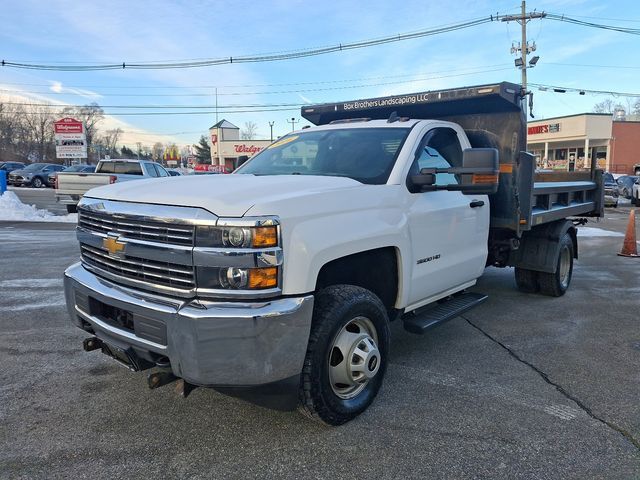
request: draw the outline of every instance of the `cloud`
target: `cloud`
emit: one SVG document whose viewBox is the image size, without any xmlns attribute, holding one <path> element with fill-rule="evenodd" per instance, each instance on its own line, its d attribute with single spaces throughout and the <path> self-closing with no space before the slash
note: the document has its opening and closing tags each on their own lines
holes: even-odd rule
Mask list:
<svg viewBox="0 0 640 480">
<path fill-rule="evenodd" d="M 94 100 L 98 99 L 103 97 L 99 93 L 89 90 L 74 88 L 70 88 L 64 87 L 60 81 L 51 81 L 50 90 L 57 94 L 67 94 L 74 95 Z"/>
</svg>

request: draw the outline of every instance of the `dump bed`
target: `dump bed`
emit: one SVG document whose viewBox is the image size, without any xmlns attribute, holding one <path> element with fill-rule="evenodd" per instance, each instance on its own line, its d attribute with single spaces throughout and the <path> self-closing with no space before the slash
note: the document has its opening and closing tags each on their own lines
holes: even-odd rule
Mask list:
<svg viewBox="0 0 640 480">
<path fill-rule="evenodd" d="M 500 181 L 497 193 L 491 196 L 491 228 L 496 229 L 505 229 L 513 231 L 518 235 L 534 226 L 570 216 L 603 216 L 603 199 L 602 172 L 594 170 L 587 172 L 567 172 L 536 175 L 534 157 L 526 152 L 526 112 L 521 87 L 513 83 L 503 82 L 494 84 L 409 94 L 302 107 L 301 113 L 304 118 L 317 125 L 327 124 L 337 120 L 356 118 L 381 119 L 389 118 L 394 112 L 399 116 L 415 119 L 441 119 L 459 124 L 465 131 L 473 147 L 490 147 L 498 149 L 500 162 Z"/>
</svg>

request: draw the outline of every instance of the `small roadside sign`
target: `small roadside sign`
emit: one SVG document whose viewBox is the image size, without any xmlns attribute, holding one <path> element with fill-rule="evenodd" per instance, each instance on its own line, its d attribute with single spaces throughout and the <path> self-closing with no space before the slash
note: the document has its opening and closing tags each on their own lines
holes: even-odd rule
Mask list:
<svg viewBox="0 0 640 480">
<path fill-rule="evenodd" d="M 69 117 L 66 117 L 54 122 L 54 126 L 56 153 L 56 157 L 61 159 L 74 158 L 87 158 L 87 153 L 86 134 L 84 126 L 82 122 Z"/>
</svg>

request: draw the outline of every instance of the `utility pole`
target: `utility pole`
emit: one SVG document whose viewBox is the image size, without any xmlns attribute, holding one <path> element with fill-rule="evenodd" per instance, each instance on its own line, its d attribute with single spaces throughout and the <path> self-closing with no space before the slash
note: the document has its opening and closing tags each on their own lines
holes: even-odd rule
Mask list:
<svg viewBox="0 0 640 480">
<path fill-rule="evenodd" d="M 526 1 L 523 0 L 521 4 L 521 15 L 507 15 L 501 17 L 501 21 L 505 22 L 512 21 L 518 22 L 521 26 L 521 42 L 519 47 L 512 46 L 512 53 L 520 51 L 521 55 L 520 60 L 516 59 L 516 64 L 521 70 L 522 94 L 526 96 L 527 90 L 527 61 L 527 54 L 535 50 L 535 43 L 531 46 L 528 45 L 527 40 L 527 23 L 533 19 L 546 17 L 546 13 L 542 12 L 526 12 Z"/>
<path fill-rule="evenodd" d="M 274 121 L 270 121 L 269 123 L 270 129 L 270 141 L 273 142 L 273 127 L 275 123 Z"/>
<path fill-rule="evenodd" d="M 292 125 L 292 133 L 295 129 L 295 124 L 300 122 L 300 119 L 296 120 L 295 117 L 293 117 L 289 120 L 286 121 Z"/>
</svg>

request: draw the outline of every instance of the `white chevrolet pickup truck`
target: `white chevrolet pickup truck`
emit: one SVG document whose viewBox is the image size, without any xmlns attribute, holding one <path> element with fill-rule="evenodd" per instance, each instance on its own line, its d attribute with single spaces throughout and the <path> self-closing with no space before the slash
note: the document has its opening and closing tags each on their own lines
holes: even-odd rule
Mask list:
<svg viewBox="0 0 640 480">
<path fill-rule="evenodd" d="M 107 159 L 99 162 L 94 173 L 60 172 L 56 177 L 54 187 L 57 202 L 66 205 L 68 213 L 76 213 L 79 199 L 89 190 L 96 187 L 120 182 L 160 177 L 168 177 L 169 173 L 161 165 L 150 161 L 126 159 Z"/>
<path fill-rule="evenodd" d="M 522 91 L 516 84 L 501 84 L 304 107 L 301 114 L 317 126 L 291 133 L 260 152 L 231 175 L 182 177 L 112 185 L 92 190 L 79 204 L 78 236 L 82 260 L 65 271 L 66 302 L 73 322 L 91 335 L 84 342 L 85 351 L 99 350 L 134 370 L 154 369 L 147 378 L 151 389 L 176 380 L 184 396 L 195 386 L 206 386 L 274 408 L 292 409 L 298 406 L 305 414 L 334 426 L 349 421 L 369 407 L 381 387 L 389 356 L 389 322 L 400 321 L 409 332 L 422 334 L 484 301 L 486 295 L 469 291 L 487 266 L 514 267 L 519 289 L 558 297 L 568 290 L 578 252 L 576 226 L 586 217 L 603 215 L 602 171 L 535 176 L 533 156 L 523 152 L 526 142 Z"/>
</svg>

